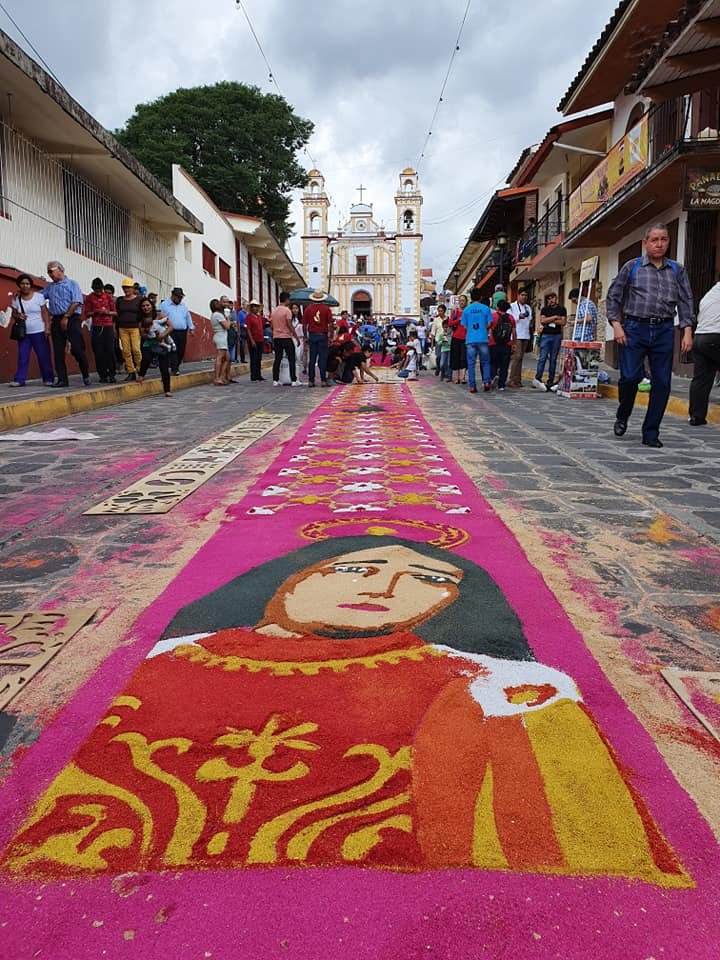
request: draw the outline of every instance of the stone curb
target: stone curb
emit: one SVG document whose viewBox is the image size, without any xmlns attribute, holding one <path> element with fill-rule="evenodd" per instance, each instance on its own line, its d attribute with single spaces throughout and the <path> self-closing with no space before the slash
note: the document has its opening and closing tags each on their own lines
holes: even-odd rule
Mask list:
<svg viewBox="0 0 720 960">
<path fill-rule="evenodd" d="M 50 396 L 0 405 L 0 432 L 6 431 L 58 419 L 72 415 L 162 394 L 162 380 L 153 378 L 141 384 L 131 382 L 112 385 L 103 385 L 70 392 L 52 391 Z M 211 369 L 184 373 L 172 378 L 172 392 L 212 383 L 215 371 Z M 235 364 L 232 368 L 233 375 L 242 375 L 249 372 L 249 364 Z"/>
</svg>

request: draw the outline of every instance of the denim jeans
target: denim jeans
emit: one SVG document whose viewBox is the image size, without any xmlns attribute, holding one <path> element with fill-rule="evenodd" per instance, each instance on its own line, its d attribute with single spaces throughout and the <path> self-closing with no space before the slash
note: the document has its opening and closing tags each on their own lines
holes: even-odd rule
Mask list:
<svg viewBox="0 0 720 960">
<path fill-rule="evenodd" d="M 452 376 L 450 368 L 450 350 L 439 351 L 440 356 L 439 367 L 439 375 L 442 380 L 451 380 Z"/>
<path fill-rule="evenodd" d="M 327 375 L 328 343 L 328 337 L 326 334 L 314 333 L 309 334 L 309 352 L 308 379 L 311 384 L 315 382 L 315 370 L 316 360 L 319 367 L 321 381 L 326 383 Z"/>
<path fill-rule="evenodd" d="M 558 354 L 561 346 L 562 334 L 546 334 L 540 337 L 539 346 L 539 354 L 536 375 L 536 379 L 541 381 L 544 373 L 546 362 L 549 362 L 548 381 L 548 385 L 552 385 L 555 379 Z"/>
<path fill-rule="evenodd" d="M 476 388 L 476 359 L 480 360 L 483 384 L 489 384 L 491 380 L 490 361 L 490 352 L 488 343 L 476 343 L 466 342 L 466 346 L 468 377 L 468 381 L 471 389 Z"/>
<path fill-rule="evenodd" d="M 651 386 L 647 411 L 642 427 L 643 440 L 657 440 L 660 426 L 670 394 L 675 335 L 674 326 L 671 321 L 653 324 L 646 321 L 627 320 L 624 325 L 627 343 L 620 351 L 619 405 L 616 416 L 621 422 L 627 422 L 632 411 L 639 383 L 645 377 L 644 360 L 647 355 L 650 368 Z"/>
</svg>

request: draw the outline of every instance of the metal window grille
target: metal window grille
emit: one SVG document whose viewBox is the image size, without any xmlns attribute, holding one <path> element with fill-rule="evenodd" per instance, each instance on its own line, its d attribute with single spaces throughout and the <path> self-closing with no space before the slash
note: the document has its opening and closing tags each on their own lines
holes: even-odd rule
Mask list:
<svg viewBox="0 0 720 960">
<path fill-rule="evenodd" d="M 88 182 L 79 178 L 64 166 L 62 172 L 66 243 L 68 248 L 124 274 L 131 273 L 129 253 L 129 213 L 113 203 L 100 193 Z"/>
</svg>

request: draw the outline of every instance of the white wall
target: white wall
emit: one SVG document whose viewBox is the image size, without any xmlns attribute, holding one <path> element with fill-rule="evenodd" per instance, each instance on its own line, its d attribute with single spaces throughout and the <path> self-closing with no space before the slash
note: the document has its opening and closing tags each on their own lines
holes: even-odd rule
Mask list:
<svg viewBox="0 0 720 960">
<path fill-rule="evenodd" d="M 641 103 L 645 105 L 646 110 L 651 101 L 646 98 L 634 95 L 628 96 L 620 94 L 614 102 L 614 112 L 611 129 L 610 146 L 612 146 L 624 136 L 626 131 L 626 127 L 630 114 L 637 103 Z"/>
<path fill-rule="evenodd" d="M 227 221 L 199 188 L 183 173 L 178 165 L 173 165 L 172 178 L 174 195 L 184 205 L 203 223 L 204 231 L 203 235 L 187 233 L 179 235 L 176 246 L 177 268 L 177 284 L 185 291 L 185 302 L 190 310 L 202 316 L 209 317 L 209 300 L 225 295 L 235 300 L 235 244 L 234 233 Z M 203 242 L 216 253 L 216 278 L 203 271 L 202 249 Z M 230 267 L 230 286 L 222 284 L 219 278 L 219 261 L 221 257 Z M 191 261 L 185 259 L 186 239 L 190 241 Z"/>
</svg>

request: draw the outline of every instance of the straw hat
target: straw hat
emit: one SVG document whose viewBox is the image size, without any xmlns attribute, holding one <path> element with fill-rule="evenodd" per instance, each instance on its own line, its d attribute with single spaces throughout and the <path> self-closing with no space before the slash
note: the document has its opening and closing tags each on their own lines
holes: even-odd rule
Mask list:
<svg viewBox="0 0 720 960">
<path fill-rule="evenodd" d="M 326 294 L 322 290 L 316 289 L 310 294 L 309 299 L 315 302 L 321 302 L 326 300 Z"/>
</svg>

